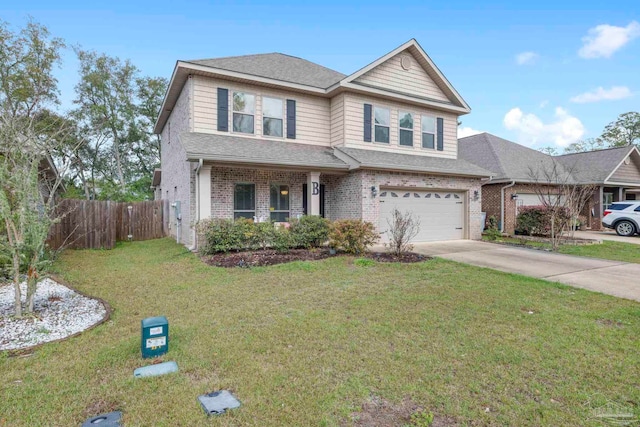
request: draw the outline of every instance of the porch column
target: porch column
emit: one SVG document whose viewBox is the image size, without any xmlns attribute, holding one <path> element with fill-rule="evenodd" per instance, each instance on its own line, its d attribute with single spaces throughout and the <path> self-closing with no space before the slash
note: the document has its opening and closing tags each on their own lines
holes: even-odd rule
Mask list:
<svg viewBox="0 0 640 427">
<path fill-rule="evenodd" d="M 604 210 L 604 188 L 605 187 L 601 186 L 599 188 L 599 208 L 598 217 L 601 221 L 603 216 Z"/>
<path fill-rule="evenodd" d="M 320 214 L 320 172 L 309 172 L 308 176 L 307 185 L 307 214 L 319 216 Z"/>
<path fill-rule="evenodd" d="M 616 201 L 624 201 L 624 191 L 623 187 L 618 187 L 618 200 Z"/>
<path fill-rule="evenodd" d="M 200 220 L 212 217 L 211 216 L 211 165 L 202 165 L 198 175 L 198 194 L 199 218 Z"/>
</svg>

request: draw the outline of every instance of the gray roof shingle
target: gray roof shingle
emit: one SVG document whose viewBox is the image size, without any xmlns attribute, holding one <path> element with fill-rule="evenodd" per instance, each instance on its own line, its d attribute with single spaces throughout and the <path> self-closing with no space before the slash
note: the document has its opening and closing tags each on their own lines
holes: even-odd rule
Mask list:
<svg viewBox="0 0 640 427">
<path fill-rule="evenodd" d="M 296 143 L 250 138 L 245 138 L 236 136 L 201 133 L 182 133 L 179 138 L 186 151 L 187 160 L 202 160 L 270 165 L 309 167 L 328 169 L 338 169 L 349 170 L 349 165 L 334 156 L 332 148 Z"/>
<path fill-rule="evenodd" d="M 565 173 L 571 176 L 571 182 L 582 184 L 604 183 L 608 176 L 613 172 L 634 147 L 622 147 L 556 156 L 548 155 L 487 133 L 476 135 L 458 139 L 459 156 L 470 162 L 494 172 L 493 180 L 514 180 L 520 182 L 531 182 L 536 180 L 532 178 L 530 171 L 543 170 L 550 171 L 555 164 Z"/>
<path fill-rule="evenodd" d="M 346 77 L 344 74 L 303 59 L 279 53 L 269 53 L 250 55 L 183 61 L 189 63 L 268 78 L 293 83 L 324 89 L 328 88 Z"/>
<path fill-rule="evenodd" d="M 493 180 L 514 180 L 522 182 L 530 182 L 536 180 L 532 176 L 536 171 L 543 170 L 551 171 L 555 163 L 563 172 L 567 172 L 562 162 L 557 162 L 553 157 L 538 151 L 487 133 L 484 133 L 458 139 L 459 157 L 493 172 Z"/>
<path fill-rule="evenodd" d="M 603 183 L 631 151 L 632 147 L 625 146 L 621 147 L 578 153 L 574 153 L 555 157 L 570 170 L 579 183 Z"/>
<path fill-rule="evenodd" d="M 335 149 L 347 155 L 356 161 L 352 163 L 352 167 L 362 167 L 376 169 L 398 170 L 461 176 L 488 177 L 492 174 L 487 170 L 461 159 L 450 159 L 435 157 L 385 152 L 374 150 L 339 147 Z"/>
</svg>

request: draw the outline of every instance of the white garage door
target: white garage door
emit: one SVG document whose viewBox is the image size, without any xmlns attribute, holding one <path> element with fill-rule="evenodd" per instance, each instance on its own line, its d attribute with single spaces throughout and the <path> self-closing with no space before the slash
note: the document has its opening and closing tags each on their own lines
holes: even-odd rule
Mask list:
<svg viewBox="0 0 640 427">
<path fill-rule="evenodd" d="M 412 241 L 419 242 L 464 239 L 464 193 L 440 191 L 426 191 L 387 189 L 381 189 L 379 197 L 380 207 L 379 228 L 384 242 L 388 241 L 386 235 L 394 208 L 398 208 L 402 213 L 409 211 L 420 220 L 420 232 Z"/>
</svg>

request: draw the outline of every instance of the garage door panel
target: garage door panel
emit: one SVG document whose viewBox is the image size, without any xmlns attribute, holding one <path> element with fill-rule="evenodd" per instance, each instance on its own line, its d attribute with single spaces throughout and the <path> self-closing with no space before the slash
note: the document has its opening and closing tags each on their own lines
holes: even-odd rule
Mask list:
<svg viewBox="0 0 640 427">
<path fill-rule="evenodd" d="M 464 214 L 463 193 L 440 191 L 410 191 L 382 190 L 380 194 L 380 212 L 379 229 L 382 233 L 383 241 L 388 241 L 384 232 L 389 228 L 388 222 L 394 209 L 404 212 L 411 212 L 420 222 L 420 232 L 413 241 L 417 242 L 426 241 L 460 239 L 464 238 Z"/>
</svg>

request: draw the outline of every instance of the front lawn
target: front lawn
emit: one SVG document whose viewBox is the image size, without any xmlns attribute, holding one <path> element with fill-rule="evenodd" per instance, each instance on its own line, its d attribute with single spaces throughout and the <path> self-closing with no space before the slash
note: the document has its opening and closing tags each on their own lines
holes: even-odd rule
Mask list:
<svg viewBox="0 0 640 427">
<path fill-rule="evenodd" d="M 414 264 L 356 262 L 350 256 L 248 269 L 212 268 L 169 239 L 123 244 L 111 251 L 67 251 L 56 265 L 61 277 L 82 292 L 108 300 L 114 310 L 110 321 L 69 341 L 44 345 L 25 358 L 0 354 L 0 426 L 73 426 L 92 415 L 116 409 L 123 410 L 125 426 L 316 426 L 350 426 L 363 405 L 369 410 L 381 401 L 385 410 L 415 405 L 434 413 L 439 425 L 598 425 L 591 408 L 609 401 L 639 407 L 640 395 L 638 387 L 640 304 L 557 284 L 436 259 Z M 133 370 L 149 362 L 140 358 L 140 319 L 165 314 L 170 321 L 170 352 L 163 360 L 176 360 L 181 372 L 163 377 L 133 379 Z M 196 400 L 197 395 L 223 388 L 232 390 L 242 402 L 242 407 L 222 416 L 207 419 Z"/>
<path fill-rule="evenodd" d="M 582 256 L 634 263 L 640 263 L 640 245 L 621 242 L 604 240 L 602 244 L 586 245 L 577 246 L 567 245 L 561 246 L 559 252 L 566 254 Z"/>
<path fill-rule="evenodd" d="M 575 245 L 571 244 L 563 244 L 559 246 L 558 252 L 564 254 L 604 259 L 616 261 L 635 263 L 640 263 L 640 245 L 636 244 L 622 242 L 603 240 L 601 244 L 596 243 L 592 244 Z M 551 250 L 551 243 L 526 240 L 515 237 L 501 237 L 496 240 L 492 240 L 485 235 L 482 240 L 491 243 L 499 243 L 521 246 L 541 250 Z"/>
</svg>

